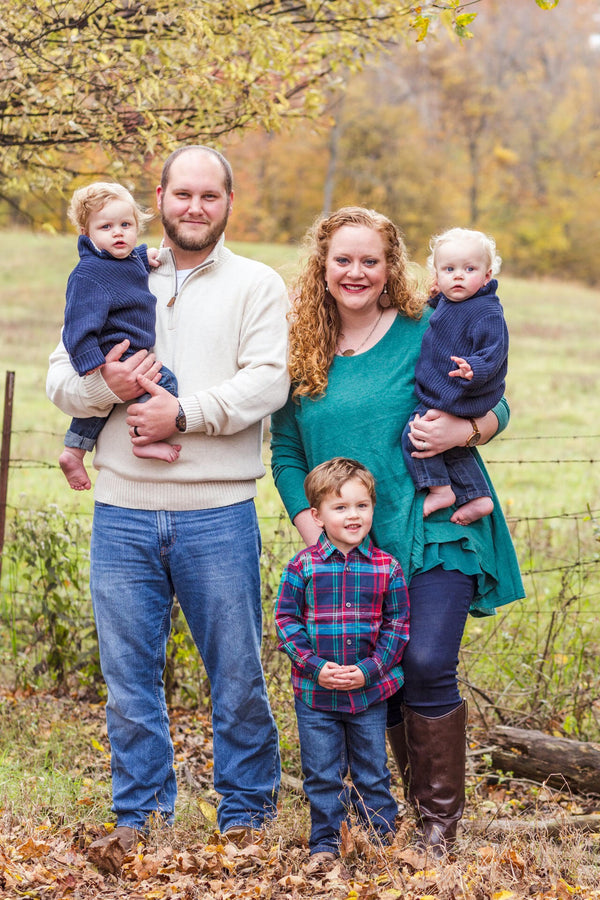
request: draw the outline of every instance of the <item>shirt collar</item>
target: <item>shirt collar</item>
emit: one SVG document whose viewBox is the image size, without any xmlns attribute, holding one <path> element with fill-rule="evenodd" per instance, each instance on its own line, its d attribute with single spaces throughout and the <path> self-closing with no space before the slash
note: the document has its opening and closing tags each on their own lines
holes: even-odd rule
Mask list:
<svg viewBox="0 0 600 900">
<path fill-rule="evenodd" d="M 336 553 L 343 555 L 330 541 L 323 530 L 316 544 L 317 551 L 325 561 Z M 352 549 L 348 555 L 351 558 L 355 553 L 360 553 L 369 559 L 373 559 L 374 546 L 368 534 L 358 547 Z"/>
</svg>

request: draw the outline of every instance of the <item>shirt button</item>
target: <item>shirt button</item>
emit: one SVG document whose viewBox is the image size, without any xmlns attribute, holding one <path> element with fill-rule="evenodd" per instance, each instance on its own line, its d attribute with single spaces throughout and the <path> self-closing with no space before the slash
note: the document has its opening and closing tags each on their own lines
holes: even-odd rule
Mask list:
<svg viewBox="0 0 600 900">
<path fill-rule="evenodd" d="M 348 644 L 346 645 L 350 645 L 352 644 L 352 640 L 351 639 L 347 639 L 346 643 Z"/>
<path fill-rule="evenodd" d="M 347 608 L 351 607 L 351 603 L 350 602 L 346 602 L 346 607 L 349 607 Z"/>
</svg>

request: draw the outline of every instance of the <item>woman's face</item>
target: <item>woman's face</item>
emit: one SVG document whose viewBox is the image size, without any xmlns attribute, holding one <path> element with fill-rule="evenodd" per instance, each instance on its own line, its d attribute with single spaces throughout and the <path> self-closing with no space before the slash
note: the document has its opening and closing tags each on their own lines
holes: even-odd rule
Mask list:
<svg viewBox="0 0 600 900">
<path fill-rule="evenodd" d="M 329 292 L 333 296 L 341 316 L 345 313 L 367 314 L 375 309 L 387 279 L 387 267 L 383 240 L 379 232 L 367 226 L 355 225 L 346 225 L 339 228 L 331 237 L 325 267 L 325 277 Z"/>
</svg>

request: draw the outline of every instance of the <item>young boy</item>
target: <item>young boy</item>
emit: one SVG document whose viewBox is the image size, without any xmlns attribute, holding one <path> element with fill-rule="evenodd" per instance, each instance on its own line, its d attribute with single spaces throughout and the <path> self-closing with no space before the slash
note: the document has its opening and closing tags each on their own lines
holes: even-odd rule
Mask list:
<svg viewBox="0 0 600 900">
<path fill-rule="evenodd" d="M 480 440 L 476 419 L 492 409 L 504 394 L 509 338 L 501 304 L 496 295 L 497 281 L 491 276 L 499 271 L 501 263 L 492 238 L 478 231 L 453 228 L 433 238 L 430 245 L 432 252 L 428 262 L 434 273 L 433 296 L 429 302 L 435 309 L 423 338 L 420 356 L 415 369 L 415 392 L 420 402 L 404 431 L 402 441 L 406 465 L 418 490 L 429 490 L 424 502 L 424 515 L 457 504 L 450 520 L 464 526 L 492 513 L 493 503 L 488 483 L 471 450 Z M 416 458 L 411 455 L 422 448 L 415 447 L 408 437 L 412 420 L 424 415 L 428 409 L 436 409 L 469 419 L 474 430 L 465 445 L 428 458 Z M 447 371 L 452 361 L 457 367 Z"/>
<path fill-rule="evenodd" d="M 158 251 L 147 249 L 146 245 L 135 246 L 139 231 L 152 216 L 140 208 L 129 191 L 119 184 L 97 182 L 75 191 L 68 210 L 69 219 L 80 232 L 78 247 L 80 261 L 68 278 L 63 338 L 73 366 L 82 377 L 101 367 L 109 350 L 125 338 L 131 342 L 124 356 L 129 356 L 141 349 L 151 349 L 155 342 L 155 319 L 156 299 L 148 288 L 149 266 L 158 266 Z M 65 448 L 59 458 L 61 468 L 73 490 L 88 490 L 92 486 L 83 462 L 86 451 L 93 449 L 106 417 L 74 418 L 65 437 Z M 132 449 L 135 456 L 172 462 L 178 458 L 182 446 L 161 441 Z M 158 384 L 173 394 L 177 395 L 177 383 L 174 374 L 163 366 Z M 149 398 L 144 394 L 138 402 Z"/>
<path fill-rule="evenodd" d="M 394 834 L 397 806 L 391 794 L 385 745 L 386 701 L 404 682 L 400 661 L 408 636 L 409 598 L 401 566 L 393 557 L 374 546 L 369 538 L 375 500 L 375 486 L 372 474 L 356 460 L 337 457 L 314 468 L 303 484 L 314 520 L 324 530 L 316 544 L 299 552 L 284 568 L 275 611 L 280 646 L 291 658 L 305 792 L 310 803 L 311 821 L 309 874 L 336 860 L 341 824 L 353 806 L 361 822 L 384 841 Z M 344 782 L 348 770 L 352 778 L 352 788 Z"/>
</svg>

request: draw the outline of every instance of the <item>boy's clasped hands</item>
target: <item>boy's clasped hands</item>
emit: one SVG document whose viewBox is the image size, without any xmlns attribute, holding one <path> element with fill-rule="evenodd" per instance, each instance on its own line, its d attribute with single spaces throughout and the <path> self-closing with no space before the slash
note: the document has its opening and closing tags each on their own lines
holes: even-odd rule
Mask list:
<svg viewBox="0 0 600 900">
<path fill-rule="evenodd" d="M 340 665 L 334 662 L 327 661 L 319 672 L 318 683 L 321 687 L 333 690 L 351 690 L 363 687 L 365 684 L 365 678 L 364 673 L 357 665 Z"/>
</svg>

